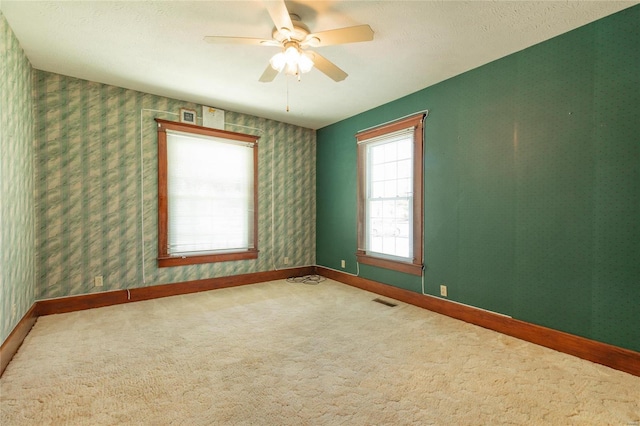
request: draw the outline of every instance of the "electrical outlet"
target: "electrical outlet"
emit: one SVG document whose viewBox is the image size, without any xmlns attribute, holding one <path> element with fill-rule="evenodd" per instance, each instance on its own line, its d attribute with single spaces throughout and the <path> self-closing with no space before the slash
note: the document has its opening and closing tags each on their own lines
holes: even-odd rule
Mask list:
<svg viewBox="0 0 640 426">
<path fill-rule="evenodd" d="M 346 267 L 346 262 L 345 260 L 341 260 L 341 267 L 344 268 Z"/>
<path fill-rule="evenodd" d="M 285 265 L 289 263 L 289 259 L 288 257 L 284 257 L 284 263 Z"/>
<path fill-rule="evenodd" d="M 440 285 L 440 295 L 444 297 L 447 297 L 447 286 L 443 285 Z"/>
<path fill-rule="evenodd" d="M 94 283 L 95 287 L 102 287 L 103 285 L 103 276 L 96 276 L 94 279 Z"/>
</svg>

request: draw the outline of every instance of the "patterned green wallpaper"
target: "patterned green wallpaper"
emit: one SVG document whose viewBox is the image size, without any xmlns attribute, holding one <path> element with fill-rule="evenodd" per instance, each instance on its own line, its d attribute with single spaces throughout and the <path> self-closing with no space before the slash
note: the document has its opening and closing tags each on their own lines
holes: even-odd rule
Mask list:
<svg viewBox="0 0 640 426">
<path fill-rule="evenodd" d="M 2 13 L 0 11 L 0 300 L 0 342 L 3 342 L 18 322 L 33 304 L 35 293 L 35 251 L 34 240 L 35 220 L 33 194 L 34 188 L 32 86 L 32 69 L 24 53 Z"/>
<path fill-rule="evenodd" d="M 157 269 L 157 173 L 155 117 L 177 121 L 180 107 L 194 108 L 201 114 L 201 107 L 194 104 L 45 72 L 35 71 L 36 113 L 36 167 L 37 263 L 38 299 L 57 297 L 256 272 L 315 263 L 315 131 L 252 116 L 226 111 L 226 130 L 259 135 L 259 259 L 253 260 Z M 104 287 L 94 288 L 94 276 L 104 276 Z M 289 258 L 288 266 L 283 263 L 285 256 Z"/>
</svg>

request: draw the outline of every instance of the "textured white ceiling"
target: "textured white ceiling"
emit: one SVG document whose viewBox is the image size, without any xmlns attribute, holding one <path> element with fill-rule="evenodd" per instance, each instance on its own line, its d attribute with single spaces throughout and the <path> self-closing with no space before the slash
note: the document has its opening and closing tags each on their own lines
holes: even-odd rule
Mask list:
<svg viewBox="0 0 640 426">
<path fill-rule="evenodd" d="M 214 45 L 203 42 L 204 35 L 216 35 L 270 38 L 274 26 L 262 1 L 13 1 L 1 0 L 0 7 L 34 67 L 42 70 L 250 114 L 316 129 L 362 112 L 563 33 L 638 3 L 634 1 L 492 1 L 286 1 L 290 12 L 298 14 L 313 32 L 369 23 L 375 33 L 373 42 L 323 47 L 316 50 L 350 74 L 347 80 L 337 83 L 315 70 L 303 75 L 302 82 L 280 75 L 271 83 L 257 82 L 270 58 L 279 48 L 247 45 Z M 288 86 L 290 112 L 286 112 Z"/>
</svg>

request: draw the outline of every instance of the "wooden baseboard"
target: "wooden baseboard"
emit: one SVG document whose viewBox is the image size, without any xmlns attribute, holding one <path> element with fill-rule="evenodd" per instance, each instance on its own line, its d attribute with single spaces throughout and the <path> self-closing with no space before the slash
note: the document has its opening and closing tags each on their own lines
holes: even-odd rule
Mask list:
<svg viewBox="0 0 640 426">
<path fill-rule="evenodd" d="M 310 266 L 283 270 L 263 272 L 130 289 L 84 295 L 37 301 L 25 315 L 0 347 L 0 377 L 37 320 L 38 316 L 69 312 L 164 297 L 244 285 L 316 273 L 343 283 L 445 315 L 527 341 L 594 362 L 640 377 L 640 353 L 518 320 L 435 297 L 421 294 L 322 267 Z"/>
<path fill-rule="evenodd" d="M 35 323 L 37 319 L 36 309 L 34 304 L 23 317 L 0 347 L 0 377 L 3 374 L 7 366 L 18 350 L 24 340 Z"/>
<path fill-rule="evenodd" d="M 460 304 L 436 297 L 413 292 L 323 267 L 317 265 L 316 272 L 325 277 L 365 290 L 470 323 L 527 341 L 638 376 L 640 376 L 640 352 L 633 351 L 560 331 L 522 321 L 487 311 Z"/>
<path fill-rule="evenodd" d="M 293 276 L 298 276 L 316 273 L 313 266 L 295 268 L 252 273 L 232 276 L 212 278 L 176 283 L 134 288 L 127 290 L 121 290 L 36 301 L 36 312 L 38 316 L 70 312 L 132 302 L 192 293 L 251 284 L 287 278 Z"/>
</svg>

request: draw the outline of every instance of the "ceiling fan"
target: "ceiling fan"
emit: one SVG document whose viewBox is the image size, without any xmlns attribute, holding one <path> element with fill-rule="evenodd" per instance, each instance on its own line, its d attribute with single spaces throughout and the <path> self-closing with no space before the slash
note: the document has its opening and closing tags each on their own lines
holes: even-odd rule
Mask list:
<svg viewBox="0 0 640 426">
<path fill-rule="evenodd" d="M 349 75 L 326 58 L 316 52 L 306 49 L 333 45 L 360 42 L 373 40 L 373 31 L 369 25 L 361 25 L 319 32 L 311 33 L 306 25 L 301 22 L 300 17 L 294 14 L 290 14 L 283 0 L 277 1 L 263 1 L 275 25 L 271 40 L 254 38 L 221 36 L 208 36 L 203 38 L 206 42 L 215 44 L 219 43 L 242 44 L 280 47 L 281 51 L 271 58 L 267 67 L 258 81 L 271 83 L 282 70 L 285 74 L 297 76 L 300 80 L 300 75 L 310 71 L 314 66 L 336 82 L 343 80 Z"/>
</svg>

